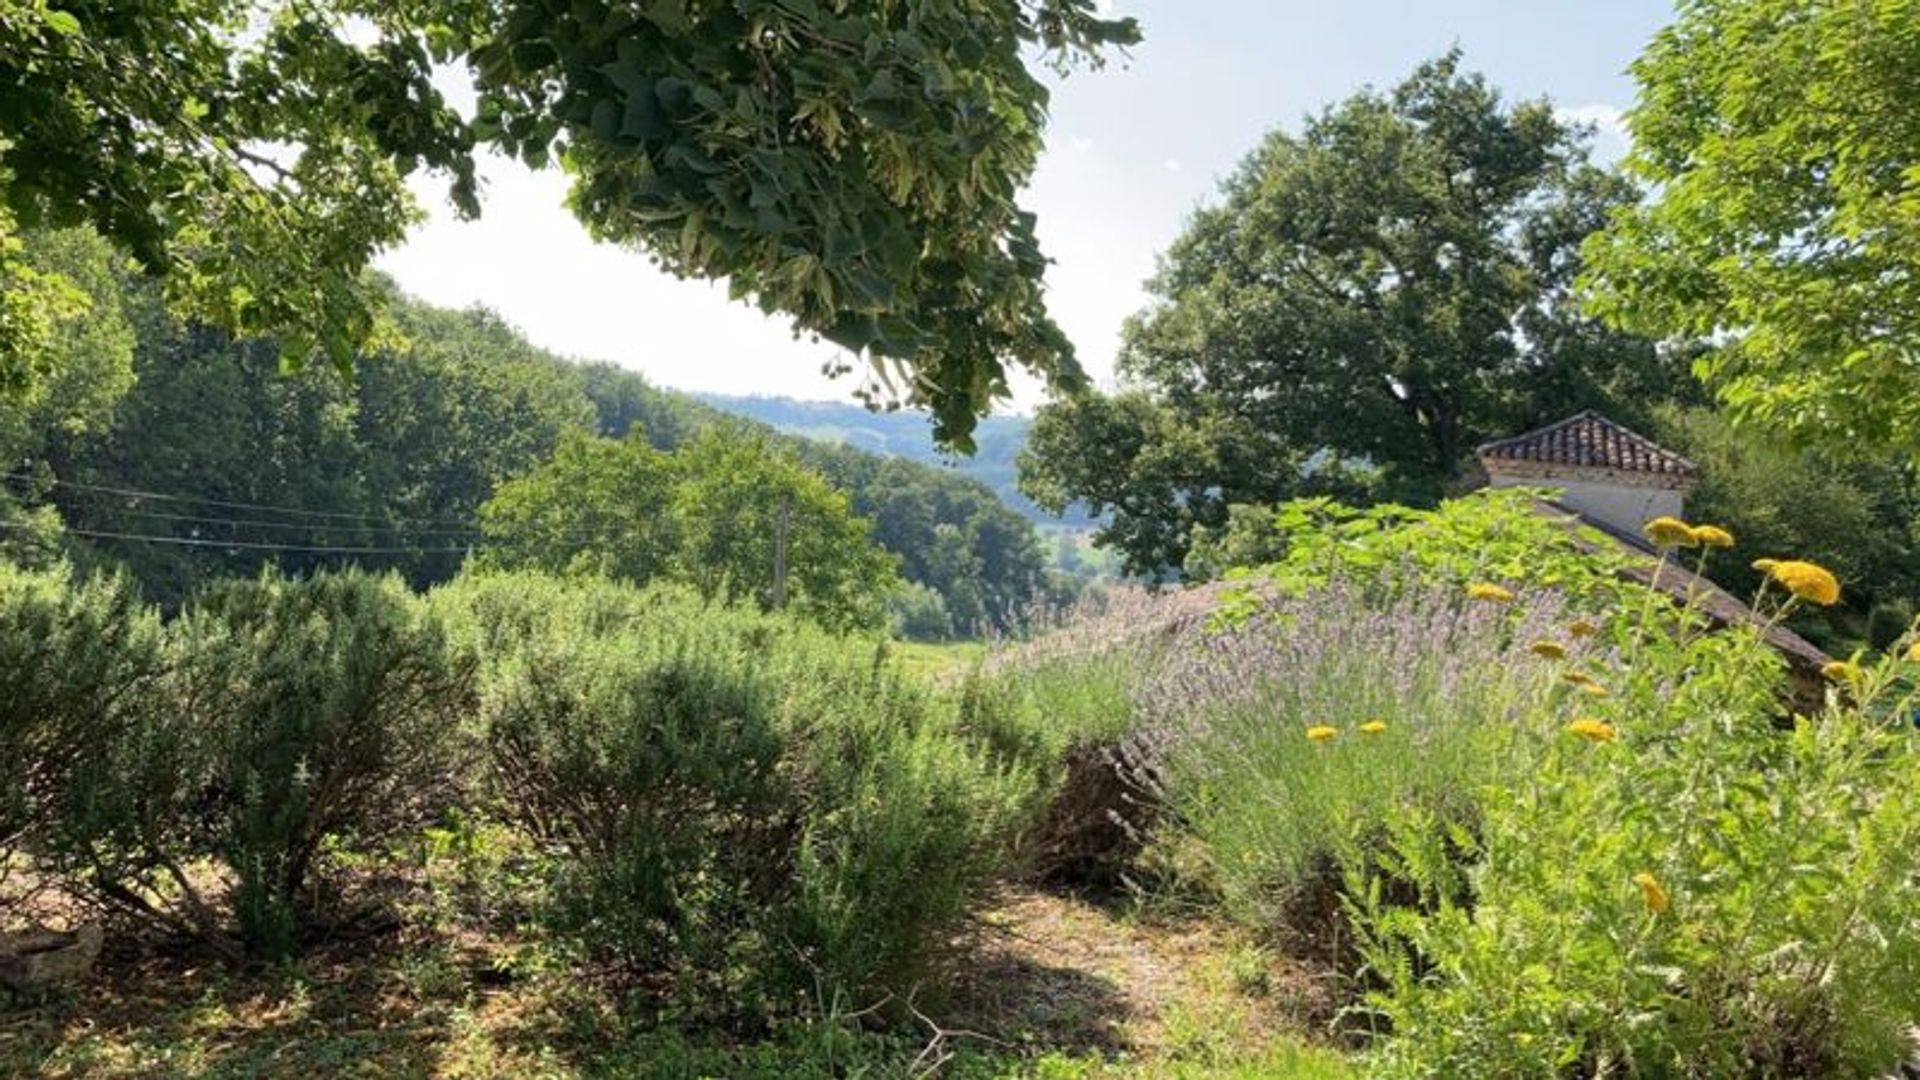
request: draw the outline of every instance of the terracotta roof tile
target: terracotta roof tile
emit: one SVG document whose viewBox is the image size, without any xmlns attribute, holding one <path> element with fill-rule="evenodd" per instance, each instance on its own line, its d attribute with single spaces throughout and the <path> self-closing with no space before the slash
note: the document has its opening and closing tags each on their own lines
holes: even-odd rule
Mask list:
<svg viewBox="0 0 1920 1080">
<path fill-rule="evenodd" d="M 1520 436 L 1485 444 L 1477 450 L 1482 461 L 1516 461 L 1619 470 L 1689 479 L 1696 477 L 1699 469 L 1692 461 L 1659 447 L 1652 441 L 1590 410 Z"/>
</svg>

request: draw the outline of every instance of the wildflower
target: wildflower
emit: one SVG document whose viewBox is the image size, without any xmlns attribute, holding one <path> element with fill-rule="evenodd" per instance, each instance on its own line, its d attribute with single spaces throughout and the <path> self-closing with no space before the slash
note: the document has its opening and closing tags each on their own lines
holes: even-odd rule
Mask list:
<svg viewBox="0 0 1920 1080">
<path fill-rule="evenodd" d="M 1840 584 L 1831 572 L 1813 563 L 1801 561 L 1784 561 L 1776 563 L 1767 571 L 1773 579 L 1785 587 L 1798 598 L 1823 606 L 1835 605 L 1840 599 Z"/>
<path fill-rule="evenodd" d="M 1659 516 L 1646 523 L 1644 530 L 1649 539 L 1658 547 L 1665 548 L 1696 546 L 1699 542 L 1693 528 L 1679 519 L 1669 516 Z"/>
<path fill-rule="evenodd" d="M 1568 670 L 1562 674 L 1563 680 L 1576 686 L 1597 685 L 1596 681 L 1590 674 L 1577 670 Z"/>
<path fill-rule="evenodd" d="M 1916 663 L 1920 663 L 1920 641 L 1916 641 L 1909 648 L 1906 655 L 1908 660 Z"/>
<path fill-rule="evenodd" d="M 1702 546 L 1718 548 L 1730 548 L 1736 545 L 1732 534 L 1724 528 L 1710 525 L 1703 525 L 1692 528 L 1692 536 L 1695 542 Z"/>
<path fill-rule="evenodd" d="M 1322 725 L 1308 727 L 1305 733 L 1309 741 L 1320 742 L 1329 740 L 1337 736 L 1337 729 L 1331 726 Z"/>
<path fill-rule="evenodd" d="M 1850 661 L 1834 660 L 1822 666 L 1821 673 L 1830 680 L 1836 682 L 1858 683 L 1864 679 L 1865 673 L 1859 665 Z"/>
<path fill-rule="evenodd" d="M 1670 905 L 1670 898 L 1658 881 L 1651 873 L 1643 871 L 1634 875 L 1632 880 L 1639 888 L 1646 906 L 1653 914 L 1658 915 L 1666 911 Z"/>
<path fill-rule="evenodd" d="M 1474 583 L 1469 586 L 1468 591 L 1469 596 L 1472 600 L 1503 604 L 1510 602 L 1514 599 L 1514 594 L 1508 589 L 1500 585 L 1489 583 Z"/>
<path fill-rule="evenodd" d="M 1582 717 L 1576 719 L 1567 725 L 1566 731 L 1580 736 L 1592 742 L 1611 742 L 1616 736 L 1616 731 L 1613 726 L 1604 721 L 1589 717 Z"/>
<path fill-rule="evenodd" d="M 1771 575 L 1774 570 L 1779 564 L 1779 560 L 1768 558 L 1762 558 L 1756 560 L 1751 564 L 1753 569 L 1761 573 Z"/>
<path fill-rule="evenodd" d="M 1588 638 L 1598 635 L 1599 627 L 1592 621 L 1582 618 L 1574 621 L 1568 627 L 1568 633 L 1572 636 L 1578 638 Z"/>
<path fill-rule="evenodd" d="M 1610 695 L 1609 689 L 1598 682 L 1590 679 L 1577 685 L 1579 692 L 1591 698 L 1604 698 Z"/>
<path fill-rule="evenodd" d="M 1550 640 L 1542 639 L 1532 643 L 1529 648 L 1532 653 L 1547 660 L 1558 661 L 1566 659 L 1568 654 L 1566 648 L 1560 643 Z"/>
<path fill-rule="evenodd" d="M 1378 720 L 1373 720 L 1362 724 L 1359 728 L 1360 731 L 1367 734 L 1378 734 L 1384 732 L 1387 727 L 1385 722 Z"/>
</svg>

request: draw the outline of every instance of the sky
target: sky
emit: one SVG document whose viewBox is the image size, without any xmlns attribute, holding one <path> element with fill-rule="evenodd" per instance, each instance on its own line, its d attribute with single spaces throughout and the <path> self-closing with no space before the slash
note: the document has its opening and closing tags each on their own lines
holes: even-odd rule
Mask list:
<svg viewBox="0 0 1920 1080">
<path fill-rule="evenodd" d="M 1422 61 L 1458 44 L 1468 68 L 1481 71 L 1513 98 L 1549 97 L 1565 112 L 1601 127 L 1597 150 L 1609 157 L 1622 151 L 1618 114 L 1633 103 L 1627 66 L 1672 13 L 1670 0 L 1112 0 L 1103 7 L 1142 20 L 1145 41 L 1098 72 L 1079 71 L 1054 81 L 1047 148 L 1023 203 L 1038 214 L 1041 244 L 1054 263 L 1047 276 L 1049 307 L 1095 381 L 1110 386 L 1121 323 L 1145 303 L 1144 282 L 1193 209 L 1211 200 L 1221 179 L 1275 126 L 1297 129 L 1302 118 L 1367 85 L 1389 87 Z M 821 369 L 836 356 L 831 347 L 796 339 L 785 323 L 728 298 L 723 285 L 674 279 L 634 252 L 592 242 L 564 208 L 565 178 L 494 158 L 484 163 L 484 212 L 478 222 L 458 222 L 444 203 L 442 186 L 424 178 L 418 189 L 432 217 L 379 262 L 409 293 L 439 305 L 492 307 L 542 347 L 576 358 L 613 361 L 661 385 L 691 391 L 851 401 L 858 375 L 829 379 Z M 1046 396 L 1035 382 L 1020 379 L 1007 411 L 1030 411 Z"/>
</svg>

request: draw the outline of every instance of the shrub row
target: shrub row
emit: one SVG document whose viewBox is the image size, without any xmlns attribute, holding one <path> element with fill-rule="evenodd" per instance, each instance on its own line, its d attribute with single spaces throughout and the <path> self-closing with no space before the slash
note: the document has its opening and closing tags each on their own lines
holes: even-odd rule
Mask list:
<svg viewBox="0 0 1920 1080">
<path fill-rule="evenodd" d="M 164 623 L 115 578 L 70 585 L 60 577 L 0 569 L 0 737 L 4 742 L 0 836 L 19 865 L 89 901 L 253 957 L 287 956 L 354 913 L 350 885 L 408 865 L 399 854 L 437 823 L 501 822 L 533 849 L 534 909 L 557 939 L 647 989 L 699 1007 L 776 1013 L 822 993 L 848 1000 L 908 992 L 952 923 L 1003 858 L 1019 815 L 1032 809 L 1041 776 L 968 732 L 957 705 L 902 679 L 876 644 L 832 637 L 792 621 L 716 606 L 683 592 L 514 575 L 461 580 L 423 599 L 394 579 L 347 573 L 294 582 L 273 577 L 216 588 Z"/>
</svg>

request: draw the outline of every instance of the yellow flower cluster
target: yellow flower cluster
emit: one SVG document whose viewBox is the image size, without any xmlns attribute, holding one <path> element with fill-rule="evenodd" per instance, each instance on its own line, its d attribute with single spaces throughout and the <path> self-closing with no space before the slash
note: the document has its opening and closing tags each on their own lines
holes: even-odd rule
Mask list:
<svg viewBox="0 0 1920 1080">
<path fill-rule="evenodd" d="M 1755 565 L 1799 599 L 1823 606 L 1831 606 L 1839 602 L 1841 590 L 1837 578 L 1828 570 L 1812 562 L 1760 560 Z M 1760 562 L 1771 564 L 1761 568 Z"/>
<path fill-rule="evenodd" d="M 1567 725 L 1567 731 L 1593 742 L 1606 742 L 1614 740 L 1617 734 L 1614 727 L 1604 721 L 1590 717 L 1580 717 Z"/>
<path fill-rule="evenodd" d="M 1700 546 L 1718 548 L 1730 548 L 1735 546 L 1735 540 L 1730 532 L 1718 526 L 1703 525 L 1692 528 L 1693 538 Z"/>
<path fill-rule="evenodd" d="M 1650 912 L 1656 915 L 1664 913 L 1670 907 L 1670 899 L 1666 891 L 1651 873 L 1643 871 L 1634 875 L 1633 882 L 1639 887 L 1644 901 Z"/>
<path fill-rule="evenodd" d="M 1489 583 L 1474 583 L 1468 586 L 1468 595 L 1472 600 L 1494 603 L 1510 603 L 1515 597 L 1512 591 L 1500 585 Z"/>
<path fill-rule="evenodd" d="M 1336 728 L 1326 725 L 1316 725 L 1307 728 L 1305 734 L 1310 741 L 1321 742 L 1333 739 L 1338 733 Z"/>
<path fill-rule="evenodd" d="M 1367 734 L 1379 734 L 1385 731 L 1387 727 L 1385 721 L 1373 720 L 1362 724 L 1359 728 L 1360 731 Z"/>
<path fill-rule="evenodd" d="M 1567 649 L 1561 643 L 1546 639 L 1534 641 L 1528 648 L 1536 655 L 1548 660 L 1557 661 L 1565 660 L 1568 654 Z"/>
<path fill-rule="evenodd" d="M 1856 662 L 1835 660 L 1822 665 L 1822 674 L 1831 681 L 1857 684 L 1865 678 L 1865 672 Z"/>
<path fill-rule="evenodd" d="M 1662 515 L 1648 522 L 1644 527 L 1645 533 L 1656 546 L 1663 548 L 1697 547 L 1728 548 L 1735 546 L 1735 539 L 1731 532 L 1719 526 L 1709 525 L 1693 526 L 1675 517 Z"/>
<path fill-rule="evenodd" d="M 1572 636 L 1578 638 L 1591 638 L 1599 633 L 1599 626 L 1590 620 L 1582 618 L 1574 621 L 1568 627 L 1568 633 Z"/>
<path fill-rule="evenodd" d="M 1685 522 L 1670 516 L 1659 516 L 1646 523 L 1644 530 L 1649 539 L 1657 546 L 1663 548 L 1692 547 L 1698 544 L 1693 528 Z"/>
</svg>

